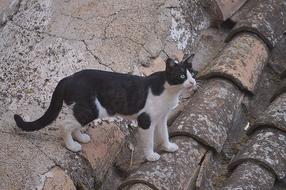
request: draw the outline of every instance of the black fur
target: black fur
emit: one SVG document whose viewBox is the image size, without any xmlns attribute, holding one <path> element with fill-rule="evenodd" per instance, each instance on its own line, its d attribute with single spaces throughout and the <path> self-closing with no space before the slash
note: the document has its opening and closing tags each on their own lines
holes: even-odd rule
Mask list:
<svg viewBox="0 0 286 190">
<path fill-rule="evenodd" d="M 171 85 L 175 85 L 183 83 L 187 79 L 182 77 L 182 75 L 186 75 L 186 67 L 182 64 L 177 64 L 174 60 L 168 59 L 166 62 L 166 70 L 164 71 L 154 73 L 147 77 L 143 77 L 125 74 L 110 72 L 95 70 L 83 70 L 61 80 L 57 86 L 53 94 L 50 106 L 44 115 L 36 121 L 30 122 L 26 122 L 18 115 L 14 116 L 17 126 L 26 131 L 32 131 L 41 129 L 56 119 L 63 105 L 63 101 L 68 105 L 74 104 L 73 110 L 75 118 L 84 126 L 98 117 L 99 111 L 95 104 L 96 98 L 107 111 L 110 116 L 117 114 L 124 115 L 132 115 L 137 113 L 144 108 L 149 89 L 150 89 L 154 95 L 159 96 L 164 90 L 164 85 L 166 81 Z M 147 113 L 143 113 L 137 118 L 142 128 L 148 128 L 150 124 L 150 119 Z"/>
<path fill-rule="evenodd" d="M 146 113 L 144 112 L 140 114 L 137 119 L 138 123 L 138 127 L 139 126 L 144 129 L 149 129 L 150 125 L 151 125 L 151 121 L 150 116 Z"/>
</svg>

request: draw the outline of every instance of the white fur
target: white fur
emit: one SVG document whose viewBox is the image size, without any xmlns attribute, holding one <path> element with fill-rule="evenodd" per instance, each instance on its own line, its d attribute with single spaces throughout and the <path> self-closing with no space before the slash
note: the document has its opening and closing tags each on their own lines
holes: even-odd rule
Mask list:
<svg viewBox="0 0 286 190">
<path fill-rule="evenodd" d="M 149 89 L 146 102 L 144 108 L 137 113 L 131 116 L 124 116 L 132 119 L 136 119 L 141 113 L 146 112 L 150 117 L 151 121 L 151 125 L 149 129 L 145 129 L 139 128 L 139 134 L 141 143 L 143 146 L 143 150 L 145 157 L 148 161 L 155 161 L 159 159 L 160 155 L 154 151 L 154 142 L 155 130 L 156 132 L 156 138 L 160 143 L 163 149 L 169 152 L 174 152 L 178 150 L 178 146 L 176 144 L 169 141 L 169 136 L 168 132 L 167 123 L 168 115 L 172 109 L 178 105 L 179 99 L 178 99 L 181 92 L 184 88 L 195 88 L 196 82 L 187 70 L 187 79 L 182 85 L 178 85 L 174 86 L 170 85 L 166 82 L 164 86 L 166 88 L 160 96 L 156 96 L 152 93 L 151 89 Z M 82 143 L 86 143 L 90 141 L 90 137 L 86 134 L 82 134 L 80 130 L 81 124 L 73 117 L 72 110 L 73 106 L 69 106 L 69 112 L 66 117 L 64 121 L 64 138 L 65 144 L 68 149 L 72 151 L 77 152 L 81 150 L 81 145 L 77 142 L 74 141 L 74 139 Z M 106 110 L 100 103 L 96 98 L 95 103 L 99 112 L 99 118 L 109 117 Z"/>
<path fill-rule="evenodd" d="M 187 88 L 196 87 L 196 82 L 194 78 L 193 78 L 191 74 L 187 69 L 187 79 L 183 84 L 184 88 Z"/>
<path fill-rule="evenodd" d="M 155 161 L 160 158 L 159 154 L 154 152 L 154 133 L 156 128 L 158 136 L 156 138 L 161 142 L 163 146 L 168 147 L 170 146 L 167 125 L 167 117 L 169 113 L 178 103 L 178 99 L 180 91 L 179 87 L 170 87 L 166 82 L 165 86 L 166 90 L 159 96 L 154 96 L 150 88 L 145 106 L 139 113 L 146 112 L 150 116 L 151 120 L 151 125 L 149 129 L 145 130 L 140 128 L 139 130 L 140 140 L 143 147 L 143 151 L 145 156 L 148 161 Z"/>
<path fill-rule="evenodd" d="M 95 101 L 96 106 L 98 110 L 98 116 L 99 114 L 98 118 L 105 118 L 109 116 L 106 109 L 102 106 L 98 100 L 97 98 Z"/>
</svg>

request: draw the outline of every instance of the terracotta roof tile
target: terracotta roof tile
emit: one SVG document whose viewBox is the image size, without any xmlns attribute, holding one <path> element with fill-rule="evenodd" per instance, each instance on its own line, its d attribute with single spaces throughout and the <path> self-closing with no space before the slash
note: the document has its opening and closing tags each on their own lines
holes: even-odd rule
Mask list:
<svg viewBox="0 0 286 190">
<path fill-rule="evenodd" d="M 133 173 L 122 183 L 118 189 L 122 189 L 125 187 L 129 186 L 129 189 L 135 189 L 131 186 L 138 183 L 144 184 L 148 186 L 152 189 L 163 189 L 170 190 L 183 189 L 187 189 L 196 178 L 196 172 L 198 172 L 200 160 L 205 156 L 206 150 L 203 145 L 200 144 L 192 138 L 180 136 L 181 137 L 173 137 L 172 140 L 174 142 L 178 145 L 180 149 L 175 153 L 168 153 L 162 154 L 160 160 L 153 162 L 148 162 L 141 166 L 137 171 Z"/>
<path fill-rule="evenodd" d="M 257 5 L 247 14 L 243 20 L 239 21 L 235 27 L 231 32 L 225 41 L 229 41 L 240 32 L 251 32 L 256 34 L 267 44 L 269 48 L 273 48 L 277 44 L 279 40 L 282 36 L 286 29 L 286 5 L 284 0 L 260 0 Z"/>
<path fill-rule="evenodd" d="M 224 77 L 232 81 L 242 89 L 253 93 L 255 89 L 255 86 L 265 64 L 268 58 L 268 49 L 265 45 L 259 38 L 254 35 L 248 34 L 241 34 L 228 43 L 226 47 L 222 51 L 214 61 L 212 65 L 201 72 L 198 76 L 199 78 Z"/>
<path fill-rule="evenodd" d="M 285 93 L 281 95 L 271 103 L 271 104 L 265 111 L 254 123 L 249 129 L 248 132 L 249 134 L 258 129 L 259 128 L 267 126 L 279 129 L 285 132 L 286 132 L 286 116 L 285 118 L 286 112 L 286 93 Z"/>
<path fill-rule="evenodd" d="M 280 131 L 275 129 L 262 129 L 264 130 L 257 131 L 251 139 L 247 146 L 244 150 L 240 151 L 238 155 L 230 162 L 229 168 L 231 169 L 240 164 L 246 161 L 252 161 L 263 166 L 268 169 L 274 174 L 281 180 L 286 176 L 286 133 Z"/>
<path fill-rule="evenodd" d="M 195 94 L 187 106 L 186 105 L 187 109 L 181 114 L 170 128 L 170 135 L 186 135 L 191 136 L 206 145 L 213 148 L 217 151 L 220 152 L 225 141 L 227 137 L 227 132 L 230 126 L 233 116 L 234 111 L 240 103 L 242 94 L 236 86 L 231 83 L 231 82 L 219 79 L 212 79 L 214 80 L 207 81 L 202 90 Z"/>
<path fill-rule="evenodd" d="M 196 185 L 195 189 L 197 190 L 201 190 L 214 189 L 213 178 L 217 177 L 217 172 L 219 168 L 220 167 L 216 161 L 215 155 L 213 151 L 211 150 L 209 150 L 206 154 L 202 163 L 201 164 L 200 170 L 196 181 Z"/>
<path fill-rule="evenodd" d="M 224 190 L 232 190 L 236 189 L 253 190 L 268 190 L 273 189 L 274 181 L 275 183 L 275 178 L 274 174 L 273 174 L 262 166 L 258 164 L 251 162 L 244 162 L 235 169 L 231 175 L 227 180 L 225 186 L 221 189 Z"/>
</svg>

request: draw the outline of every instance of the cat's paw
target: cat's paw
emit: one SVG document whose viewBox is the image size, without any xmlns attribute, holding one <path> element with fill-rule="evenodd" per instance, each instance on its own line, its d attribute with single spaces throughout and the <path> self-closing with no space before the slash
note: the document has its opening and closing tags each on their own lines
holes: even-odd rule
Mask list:
<svg viewBox="0 0 286 190">
<path fill-rule="evenodd" d="M 152 161 L 150 162 L 156 161 L 160 159 L 160 155 L 158 153 L 154 152 L 145 156 L 147 160 L 148 161 Z"/>
<path fill-rule="evenodd" d="M 81 145 L 77 142 L 72 142 L 74 143 L 70 143 L 66 144 L 66 148 L 74 152 L 78 152 L 81 151 Z"/>
<path fill-rule="evenodd" d="M 91 139 L 89 135 L 87 134 L 82 134 L 75 136 L 75 138 L 78 142 L 82 143 L 86 143 L 90 142 Z"/>
<path fill-rule="evenodd" d="M 165 145 L 162 146 L 163 150 L 167 151 L 168 152 L 176 152 L 179 148 L 177 144 L 173 143 L 167 143 L 169 144 Z"/>
</svg>

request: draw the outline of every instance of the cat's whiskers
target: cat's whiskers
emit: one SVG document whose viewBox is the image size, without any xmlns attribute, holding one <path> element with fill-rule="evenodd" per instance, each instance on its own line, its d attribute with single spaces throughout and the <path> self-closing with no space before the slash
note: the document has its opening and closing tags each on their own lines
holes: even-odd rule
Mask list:
<svg viewBox="0 0 286 190">
<path fill-rule="evenodd" d="M 194 91 L 199 92 L 201 92 L 202 88 L 201 84 L 202 86 L 201 81 L 196 81 L 196 90 Z"/>
</svg>

